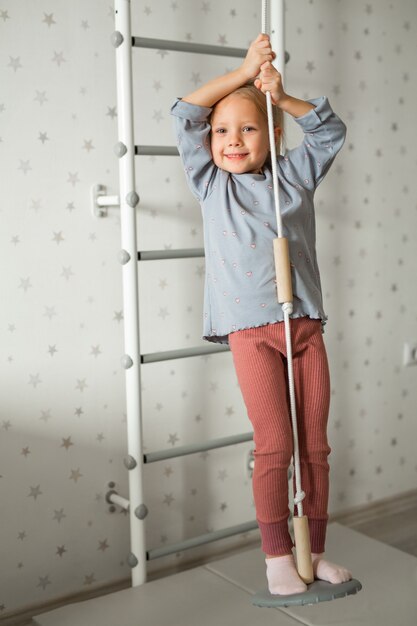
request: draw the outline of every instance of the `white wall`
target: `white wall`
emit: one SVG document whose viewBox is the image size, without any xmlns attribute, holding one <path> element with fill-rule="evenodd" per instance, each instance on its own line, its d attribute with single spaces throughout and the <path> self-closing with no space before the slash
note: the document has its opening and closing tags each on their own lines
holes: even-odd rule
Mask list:
<svg viewBox="0 0 417 626">
<path fill-rule="evenodd" d="M 114 24 L 110 1 L 6 0 L 0 9 L 0 105 L 1 213 L 0 250 L 2 256 L 0 470 L 1 530 L 0 615 L 129 576 L 128 518 L 122 513 L 110 514 L 103 498 L 108 480 L 114 480 L 126 494 L 124 388 L 120 357 L 123 352 L 119 223 L 116 209 L 100 220 L 90 213 L 90 186 L 99 181 L 117 195 L 117 160 L 112 151 L 117 138 L 114 50 L 109 41 Z M 417 368 L 402 368 L 403 340 L 416 340 L 415 235 L 417 231 L 415 126 L 417 6 L 414 1 L 302 0 L 287 3 L 287 47 L 291 56 L 286 79 L 287 90 L 300 98 L 328 94 L 333 106 L 349 126 L 346 146 L 317 194 L 318 250 L 329 322 L 325 334 L 331 364 L 333 394 L 329 432 L 332 448 L 331 512 L 415 488 L 417 476 L 414 443 L 417 433 L 415 417 Z M 249 445 L 245 445 L 146 467 L 149 548 L 255 518 L 250 485 L 243 470 Z M 232 366 L 230 353 L 205 359 L 197 358 L 146 366 L 143 376 L 144 429 L 146 448 L 152 450 L 250 430 Z M 142 353 L 201 344 L 203 261 L 199 260 L 145 263 L 140 271 Z M 170 0 L 147 2 L 133 1 L 133 34 L 245 47 L 260 29 L 260 2 Z M 169 108 L 173 99 L 213 76 L 235 66 L 235 60 L 139 50 L 134 51 L 136 143 L 174 144 Z M 137 161 L 140 249 L 202 246 L 200 211 L 187 189 L 178 159 L 140 157 Z M 288 120 L 289 144 L 299 139 Z M 165 559 L 166 563 L 185 560 L 186 553 Z"/>
</svg>

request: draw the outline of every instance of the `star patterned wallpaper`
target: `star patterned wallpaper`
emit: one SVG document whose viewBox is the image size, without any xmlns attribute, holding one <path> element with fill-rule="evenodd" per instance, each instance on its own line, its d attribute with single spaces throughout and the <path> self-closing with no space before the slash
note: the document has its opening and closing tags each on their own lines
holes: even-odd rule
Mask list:
<svg viewBox="0 0 417 626">
<path fill-rule="evenodd" d="M 124 353 L 118 209 L 110 208 L 106 218 L 93 217 L 90 204 L 90 186 L 100 182 L 117 195 L 118 164 L 112 148 L 118 139 L 114 51 L 109 40 L 114 27 L 112 3 L 53 0 L 2 0 L 0 7 L 0 149 L 2 189 L 0 247 L 2 273 L 0 463 L 1 529 L 0 617 L 65 596 L 128 578 L 128 516 L 120 511 L 111 513 L 104 499 L 109 480 L 127 497 L 127 473 L 122 463 L 126 448 L 124 377 L 119 358 Z M 334 512 L 416 488 L 416 368 L 403 368 L 403 341 L 417 341 L 415 275 L 417 211 L 415 123 L 417 6 L 414 0 L 295 0 L 287 3 L 286 47 L 290 54 L 285 83 L 288 91 L 299 98 L 326 94 L 349 128 L 345 146 L 316 196 L 318 250 L 328 322 L 325 334 L 332 375 L 332 399 L 329 429 L 332 473 L 330 511 Z M 146 466 L 147 544 L 151 548 L 255 518 L 250 481 L 244 470 L 251 443 Z M 150 451 L 251 430 L 233 371 L 230 353 L 143 366 L 142 380 L 145 448 Z M 142 353 L 201 345 L 204 259 L 145 262 L 139 267 Z M 135 134 L 136 143 L 174 145 L 169 109 L 172 101 L 215 75 L 237 67 L 234 59 L 150 50 L 134 50 Z M 260 1 L 132 0 L 133 34 L 245 48 L 260 30 Z M 138 157 L 137 170 L 139 248 L 144 250 L 203 246 L 200 210 L 187 188 L 178 158 Z M 150 564 L 150 569 L 184 561 L 192 555 L 181 553 Z M 286 145 L 292 147 L 300 138 L 290 119 L 286 123 Z M 193 551 L 192 557 L 208 554 L 211 545 Z M 248 538 L 239 537 L 220 544 L 234 545 Z"/>
</svg>

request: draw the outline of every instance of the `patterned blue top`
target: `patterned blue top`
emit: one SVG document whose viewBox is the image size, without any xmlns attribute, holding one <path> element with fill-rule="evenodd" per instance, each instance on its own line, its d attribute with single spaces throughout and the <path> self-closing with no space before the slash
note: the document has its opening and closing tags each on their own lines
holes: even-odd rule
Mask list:
<svg viewBox="0 0 417 626">
<path fill-rule="evenodd" d="M 178 148 L 184 165 L 190 189 L 200 202 L 203 218 L 206 269 L 204 299 L 204 319 L 203 340 L 228 344 L 228 334 L 238 330 L 260 326 L 283 320 L 284 316 L 277 297 L 273 248 L 273 239 L 277 237 L 277 226 L 273 194 L 271 170 L 265 165 L 262 174 L 247 173 L 233 174 L 218 168 L 212 160 L 210 148 L 210 125 L 207 121 L 212 109 L 191 104 L 178 99 L 170 109 L 175 121 Z M 293 318 L 308 316 L 322 321 L 323 326 L 327 318 L 323 309 L 321 286 L 315 247 L 315 235 L 314 193 L 343 144 L 346 132 L 346 126 L 333 112 L 326 97 L 310 100 L 315 107 L 302 117 L 294 118 L 305 133 L 301 145 L 278 157 L 279 194 L 284 237 L 288 238 L 293 292 Z"/>
</svg>

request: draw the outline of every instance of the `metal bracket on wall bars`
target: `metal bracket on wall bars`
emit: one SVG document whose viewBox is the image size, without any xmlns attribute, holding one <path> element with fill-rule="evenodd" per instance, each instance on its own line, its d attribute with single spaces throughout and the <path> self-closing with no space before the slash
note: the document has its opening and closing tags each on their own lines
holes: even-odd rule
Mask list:
<svg viewBox="0 0 417 626">
<path fill-rule="evenodd" d="M 107 217 L 108 213 L 108 207 L 114 206 L 115 207 L 120 207 L 120 201 L 119 196 L 107 196 L 107 186 L 100 184 L 96 184 L 91 187 L 91 211 L 94 217 L 99 218 Z"/>
</svg>

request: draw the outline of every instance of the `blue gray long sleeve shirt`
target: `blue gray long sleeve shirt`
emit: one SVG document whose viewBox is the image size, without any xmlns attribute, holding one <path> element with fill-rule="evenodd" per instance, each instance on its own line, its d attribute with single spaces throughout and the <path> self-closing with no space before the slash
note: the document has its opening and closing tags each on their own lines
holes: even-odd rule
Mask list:
<svg viewBox="0 0 417 626">
<path fill-rule="evenodd" d="M 210 342 L 228 343 L 229 333 L 248 328 L 256 327 L 283 320 L 282 308 L 277 299 L 273 245 L 273 241 L 277 236 L 277 225 L 273 195 L 271 170 L 265 166 L 262 174 L 247 173 L 233 174 L 218 168 L 213 162 L 210 149 L 210 127 L 208 119 L 212 109 L 191 104 L 178 99 L 170 109 L 175 121 L 178 148 L 184 165 L 189 187 L 200 203 L 203 217 L 206 263 L 203 338 Z M 323 97 L 309 101 L 316 107 L 302 117 L 294 118 L 304 132 L 303 143 L 278 158 L 279 194 L 284 237 L 288 239 L 290 255 L 293 295 L 293 318 L 308 316 L 322 321 L 323 325 L 327 319 L 323 307 L 320 278 L 315 246 L 316 234 L 315 230 L 314 193 L 344 142 L 346 127 L 332 110 L 327 99 Z"/>
</svg>

